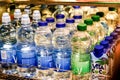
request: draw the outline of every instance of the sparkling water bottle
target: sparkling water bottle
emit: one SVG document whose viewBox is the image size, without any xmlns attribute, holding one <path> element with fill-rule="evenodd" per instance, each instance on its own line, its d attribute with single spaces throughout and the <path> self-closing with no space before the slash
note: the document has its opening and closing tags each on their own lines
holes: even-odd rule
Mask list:
<svg viewBox="0 0 120 80">
<path fill-rule="evenodd" d="M 54 73 L 54 78 L 55 80 L 59 79 L 63 79 L 66 80 L 70 79 L 71 62 L 71 46 L 69 36 L 70 35 L 69 32 L 65 27 L 66 26 L 65 23 L 57 23 L 56 25 L 56 29 L 54 33 L 53 34 L 52 42 L 53 44 L 54 49 L 53 47 L 54 58 L 53 56 L 54 60 L 54 64 L 55 68 Z"/>
<path fill-rule="evenodd" d="M 74 24 L 75 20 L 72 18 L 67 18 L 66 21 L 66 27 L 69 31 L 71 39 L 73 35 L 75 30 L 75 25 Z"/>
<path fill-rule="evenodd" d="M 37 24 L 39 24 L 39 27 L 36 32 L 35 35 L 36 40 L 35 41 L 37 48 L 37 62 L 38 74 L 37 74 L 40 79 L 45 80 L 49 80 L 51 78 L 52 80 L 53 68 L 52 70 L 53 66 L 53 61 L 52 46 L 52 33 L 48 26 L 47 22 L 45 21 L 41 21 Z"/>
<path fill-rule="evenodd" d="M 16 74 L 17 73 L 17 69 L 16 71 L 17 68 L 16 61 L 16 44 L 17 40 L 16 39 L 16 34 L 15 36 L 16 32 L 16 31 L 14 27 L 12 26 L 11 25 L 11 21 L 10 17 L 8 13 L 3 13 L 2 18 L 2 26 L 0 28 L 0 38 L 1 42 L 0 45 L 1 43 L 0 52 L 0 60 L 3 71 L 3 73 L 10 74 Z"/>
<path fill-rule="evenodd" d="M 72 17 L 76 15 L 81 15 L 82 17 L 83 13 L 82 9 L 80 9 L 80 6 L 76 6 L 78 5 L 74 6 L 73 5 L 73 9 L 71 13 L 70 18 L 74 18 Z"/>
<path fill-rule="evenodd" d="M 87 32 L 88 32 L 90 36 L 92 41 L 91 50 L 92 50 L 97 42 L 98 39 L 96 33 L 97 35 L 97 30 L 96 32 L 97 28 L 93 25 L 93 20 L 91 19 L 88 19 L 84 20 L 84 23 L 87 24 Z"/>
<path fill-rule="evenodd" d="M 39 20 L 40 22 L 41 16 L 40 11 L 39 10 L 35 10 L 34 9 L 32 18 L 33 22 L 32 20 L 32 26 L 35 31 L 39 26 L 38 25 Z"/>
<path fill-rule="evenodd" d="M 56 16 L 56 23 L 63 22 L 65 22 L 65 16 L 63 14 L 59 14 L 57 15 Z"/>
<path fill-rule="evenodd" d="M 94 20 L 94 25 L 97 29 L 96 28 L 97 34 L 97 36 L 98 40 L 97 38 L 98 42 L 99 43 L 102 39 L 103 41 L 103 39 L 106 35 L 106 31 L 104 27 L 101 25 L 100 21 L 100 17 L 98 15 L 94 15 L 93 17 L 92 15 L 93 22 Z"/>
<path fill-rule="evenodd" d="M 17 62 L 19 70 L 19 76 L 25 77 L 27 78 L 31 78 L 35 77 L 36 71 L 35 67 L 36 65 L 36 49 L 34 41 L 34 33 L 31 25 L 30 24 L 30 20 L 28 14 L 23 14 L 22 16 L 21 23 L 21 27 L 18 31 L 17 36 L 18 41 L 17 46 Z"/>
<path fill-rule="evenodd" d="M 53 33 L 55 29 L 55 19 L 51 17 L 47 18 L 46 19 L 47 23 L 48 21 L 48 26 Z"/>
<path fill-rule="evenodd" d="M 73 76 L 72 80 L 89 80 L 90 76 L 90 61 L 91 63 L 90 58 L 90 54 L 89 54 L 92 41 L 91 43 L 91 40 L 90 35 L 86 32 L 87 26 L 86 24 L 82 23 L 80 23 L 79 25 L 78 23 L 77 30 L 74 34 L 72 40 L 72 55 L 71 64 Z"/>
</svg>

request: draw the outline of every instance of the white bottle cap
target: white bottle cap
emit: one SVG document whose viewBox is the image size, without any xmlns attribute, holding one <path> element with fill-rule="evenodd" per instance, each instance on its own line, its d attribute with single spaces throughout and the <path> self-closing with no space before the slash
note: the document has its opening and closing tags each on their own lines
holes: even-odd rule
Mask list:
<svg viewBox="0 0 120 80">
<path fill-rule="evenodd" d="M 30 19 L 28 14 L 23 14 L 21 20 L 21 24 L 30 24 Z"/>
<path fill-rule="evenodd" d="M 33 13 L 33 19 L 40 19 L 41 17 L 40 11 L 38 10 L 34 10 Z"/>
<path fill-rule="evenodd" d="M 15 9 L 14 16 L 14 18 L 21 18 L 21 16 L 22 14 L 20 9 Z"/>
<path fill-rule="evenodd" d="M 57 5 L 57 8 L 61 9 L 64 8 L 64 5 Z"/>
<path fill-rule="evenodd" d="M 3 12 L 2 19 L 2 23 L 6 23 L 11 22 L 11 20 L 9 14 L 10 13 L 5 12 L 4 14 Z"/>
</svg>

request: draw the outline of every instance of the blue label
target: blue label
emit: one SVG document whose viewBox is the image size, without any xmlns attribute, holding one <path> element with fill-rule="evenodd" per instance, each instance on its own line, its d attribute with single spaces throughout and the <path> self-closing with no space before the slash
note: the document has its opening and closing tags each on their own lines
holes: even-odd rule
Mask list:
<svg viewBox="0 0 120 80">
<path fill-rule="evenodd" d="M 15 57 L 16 51 L 14 50 L 2 50 L 0 51 L 1 55 L 1 61 L 4 62 L 11 63 L 15 63 L 16 61 L 16 55 Z"/>
<path fill-rule="evenodd" d="M 65 71 L 70 70 L 71 66 L 71 59 L 69 58 L 57 58 L 55 62 L 55 66 L 57 70 L 58 69 L 57 71 Z"/>
<path fill-rule="evenodd" d="M 30 68 L 28 67 L 36 66 L 36 58 L 30 58 L 28 59 L 19 59 L 18 61 L 18 65 L 21 67 Z"/>
<path fill-rule="evenodd" d="M 38 58 L 38 68 L 42 69 L 46 69 L 54 67 L 53 66 L 53 57 L 51 56 L 41 56 L 39 57 Z"/>
</svg>

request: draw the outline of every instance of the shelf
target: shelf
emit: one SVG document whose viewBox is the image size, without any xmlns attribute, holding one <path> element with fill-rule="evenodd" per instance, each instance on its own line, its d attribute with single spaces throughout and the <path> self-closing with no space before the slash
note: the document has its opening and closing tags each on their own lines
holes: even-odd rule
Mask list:
<svg viewBox="0 0 120 80">
<path fill-rule="evenodd" d="M 108 2 L 103 2 L 104 0 L 97 0 L 99 2 L 96 2 L 96 0 L 89 0 L 90 1 L 86 0 L 76 0 L 78 1 L 72 0 L 63 0 L 65 1 L 61 0 L 31 0 L 27 1 L 14 1 L 15 4 L 37 4 L 35 5 L 40 4 L 54 5 L 62 4 L 65 5 L 75 5 L 88 6 L 107 6 L 116 7 L 120 7 L 120 0 L 112 0 L 112 2 L 109 2 L 111 0 L 106 0 Z M 8 1 L 4 0 L 0 0 L 0 3 L 11 3 L 11 1 L 10 0 Z"/>
</svg>

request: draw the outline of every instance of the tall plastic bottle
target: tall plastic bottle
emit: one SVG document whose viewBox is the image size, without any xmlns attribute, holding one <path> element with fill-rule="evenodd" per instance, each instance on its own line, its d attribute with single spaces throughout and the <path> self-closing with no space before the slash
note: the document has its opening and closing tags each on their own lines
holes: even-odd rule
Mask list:
<svg viewBox="0 0 120 80">
<path fill-rule="evenodd" d="M 55 18 L 58 14 L 63 14 L 65 16 L 65 20 L 68 16 L 68 14 L 65 10 L 65 9 L 64 5 L 57 5 L 56 8 L 57 6 L 57 10 L 52 14 L 53 15 L 51 16 Z"/>
<path fill-rule="evenodd" d="M 93 24 L 93 20 L 91 19 L 87 19 L 83 21 L 85 22 L 83 23 L 87 24 L 87 31 L 89 34 L 91 38 L 92 42 L 92 44 L 91 49 L 93 49 L 98 40 L 96 33 L 97 34 L 96 28 L 97 29 Z"/>
<path fill-rule="evenodd" d="M 48 24 L 49 29 L 53 32 L 54 32 L 55 28 L 55 19 L 51 17 L 47 18 L 46 19 L 46 20 Z"/>
<path fill-rule="evenodd" d="M 56 23 L 63 22 L 65 22 L 65 16 L 63 14 L 59 14 L 57 15 L 56 16 Z"/>
<path fill-rule="evenodd" d="M 30 19 L 28 15 L 29 14 L 23 14 L 21 20 L 21 27 L 18 31 L 17 36 L 18 41 L 17 44 L 17 61 L 19 73 L 19 76 L 30 78 L 31 78 L 35 77 L 36 71 L 35 67 L 36 65 L 36 49 L 34 39 L 34 32 L 31 25 L 30 24 Z"/>
<path fill-rule="evenodd" d="M 101 79 L 105 80 L 109 80 L 107 74 L 108 76 L 108 70 L 109 72 L 108 65 L 108 57 L 105 53 L 104 48 L 102 45 L 96 45 L 93 52 L 91 52 L 91 59 L 92 63 L 91 61 L 92 68 L 91 66 L 92 70 L 91 80 L 101 80 Z"/>
<path fill-rule="evenodd" d="M 93 17 L 92 15 L 93 22 L 94 20 L 94 25 L 97 29 L 96 28 L 97 34 L 97 36 L 98 40 L 97 38 L 98 42 L 99 43 L 102 39 L 103 41 L 103 39 L 106 35 L 106 31 L 104 27 L 101 25 L 100 21 L 100 17 L 98 15 L 94 15 Z"/>
<path fill-rule="evenodd" d="M 50 80 L 48 79 L 52 78 L 53 68 L 52 70 L 53 66 L 53 61 L 52 46 L 52 33 L 50 29 L 49 30 L 48 25 L 46 21 L 40 21 L 39 23 L 38 21 L 39 27 L 36 32 L 35 35 L 36 40 L 35 41 L 37 48 L 37 62 L 38 74 L 37 74 L 40 79 L 45 80 Z"/>
<path fill-rule="evenodd" d="M 22 14 L 20 9 L 15 9 L 14 14 L 14 21 L 12 21 L 12 25 L 17 29 L 20 27 L 21 23 L 21 16 Z"/>
<path fill-rule="evenodd" d="M 77 26 L 78 24 L 83 22 L 82 17 L 81 15 L 77 15 L 73 16 L 73 17 L 75 21 L 75 25 L 77 31 Z"/>
<path fill-rule="evenodd" d="M 0 52 L 0 60 L 3 71 L 3 73 L 10 74 L 16 74 L 17 73 L 17 69 L 16 71 L 17 68 L 16 61 L 16 44 L 17 40 L 16 39 L 16 34 L 15 36 L 16 32 L 16 31 L 12 25 L 11 27 L 11 20 L 9 14 L 10 13 L 3 13 L 2 18 L 2 24 L 0 28 L 0 38 L 1 42 L 0 45 L 1 43 Z"/>
<path fill-rule="evenodd" d="M 73 35 L 75 31 L 75 28 L 76 30 L 74 23 L 76 21 L 72 18 L 67 18 L 66 21 L 66 27 L 69 31 L 71 39 Z"/>
<path fill-rule="evenodd" d="M 54 33 L 53 34 L 52 42 L 53 44 L 54 49 L 53 47 L 54 59 L 54 64 L 55 68 L 54 73 L 54 79 L 63 79 L 67 80 L 65 79 L 70 79 L 71 62 L 71 46 L 69 36 L 69 31 L 64 27 L 66 26 L 65 23 L 57 23 L 56 25 L 56 29 Z"/>
<path fill-rule="evenodd" d="M 82 8 L 81 10 L 79 5 L 78 7 L 77 5 L 75 6 L 73 6 L 73 11 L 71 13 L 70 18 L 74 18 L 72 17 L 76 15 L 77 17 L 78 15 L 82 16 L 83 14 Z"/>
<path fill-rule="evenodd" d="M 72 57 L 71 61 L 71 65 L 73 77 L 72 80 L 89 80 L 90 78 L 91 65 L 90 62 L 91 62 L 90 53 L 89 54 L 91 45 L 92 44 L 91 39 L 89 35 L 86 31 L 87 27 L 87 25 L 83 23 L 80 23 L 79 25 L 78 23 L 77 30 L 74 34 L 72 40 L 72 54 L 71 59 Z"/>
<path fill-rule="evenodd" d="M 38 25 L 39 20 L 40 22 L 41 16 L 40 11 L 39 10 L 35 10 L 33 11 L 32 20 L 32 26 L 35 31 L 39 26 Z"/>
<path fill-rule="evenodd" d="M 118 18 L 118 15 L 115 8 L 113 7 L 109 7 L 109 11 L 106 15 L 105 17 L 108 23 L 109 29 L 109 33 L 113 32 L 116 26 Z"/>
<path fill-rule="evenodd" d="M 110 35 L 110 33 L 108 33 L 109 27 L 108 28 L 108 23 L 105 18 L 104 16 L 104 12 L 97 12 L 96 15 L 100 16 L 100 22 L 106 31 L 106 35 Z"/>
</svg>

